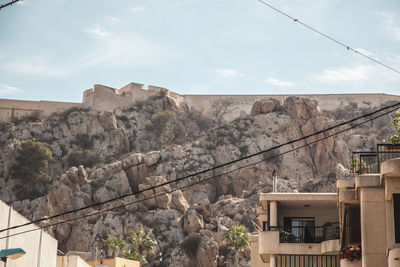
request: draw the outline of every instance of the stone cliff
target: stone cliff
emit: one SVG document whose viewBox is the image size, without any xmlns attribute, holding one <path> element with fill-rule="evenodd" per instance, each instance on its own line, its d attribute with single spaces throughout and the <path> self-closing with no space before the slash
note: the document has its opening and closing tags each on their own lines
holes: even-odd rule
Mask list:
<svg viewBox="0 0 400 267">
<path fill-rule="evenodd" d="M 266 99 L 254 102 L 250 113 L 229 122 L 221 118 L 211 117 L 183 104 L 179 105 L 169 97 L 161 93 L 128 107 L 116 109 L 112 112 L 79 107 L 49 117 L 40 122 L 21 121 L 18 125 L 3 124 L 0 134 L 0 193 L 1 199 L 32 220 L 79 208 L 180 178 L 271 147 L 334 125 L 341 121 L 372 110 L 373 106 L 365 103 L 360 107 L 356 104 L 348 104 L 330 111 L 321 110 L 316 100 L 308 98 L 288 97 L 283 100 Z M 60 249 L 64 251 L 75 250 L 94 252 L 95 248 L 102 248 L 102 240 L 109 235 L 122 235 L 141 226 L 152 229 L 158 244 L 157 252 L 149 258 L 150 266 L 189 266 L 194 263 L 199 266 L 230 266 L 234 257 L 226 247 L 223 235 L 232 224 L 243 224 L 250 232 L 255 230 L 253 222 L 258 205 L 258 193 L 271 191 L 271 173 L 276 169 L 279 180 L 279 191 L 334 191 L 336 178 L 346 176 L 351 150 L 373 149 L 377 141 L 387 140 L 393 131 L 389 124 L 390 118 L 386 116 L 360 128 L 269 160 L 260 161 L 299 146 L 296 144 L 215 170 L 199 178 L 218 177 L 209 181 L 169 193 L 170 191 L 197 181 L 198 177 L 194 177 L 112 203 L 91 209 L 90 212 L 141 200 L 146 200 L 100 214 L 58 225 L 47 230 L 59 241 Z M 39 197 L 32 199 L 18 199 L 13 190 L 12 166 L 15 162 L 16 149 L 22 141 L 32 139 L 40 142 L 52 150 L 52 157 L 47 172 L 53 178 L 51 183 Z M 74 158 L 79 151 L 89 151 L 102 159 L 80 167 L 79 160 Z M 240 254 L 240 265 L 247 266 L 249 262 L 249 251 Z M 198 243 L 193 254 L 188 252 L 187 243 L 196 238 Z M 261 162 L 228 174 L 223 173 L 257 161 Z M 51 222 L 68 219 L 89 212 L 84 211 L 78 214 L 67 215 Z M 150 196 L 167 192 L 155 199 Z"/>
</svg>

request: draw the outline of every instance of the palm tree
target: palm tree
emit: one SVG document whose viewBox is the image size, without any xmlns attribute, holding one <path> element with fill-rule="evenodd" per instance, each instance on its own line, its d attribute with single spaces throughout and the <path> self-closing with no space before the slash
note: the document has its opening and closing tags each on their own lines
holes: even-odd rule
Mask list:
<svg viewBox="0 0 400 267">
<path fill-rule="evenodd" d="M 125 242 L 121 237 L 117 236 L 113 236 L 109 235 L 107 239 L 103 239 L 103 242 L 107 248 L 107 249 L 111 249 L 113 253 L 113 257 L 115 257 L 116 252 L 120 251 L 123 252 L 126 246 Z"/>
<path fill-rule="evenodd" d="M 152 229 L 145 231 L 144 230 L 142 225 L 139 231 L 131 231 L 129 237 L 124 239 L 117 236 L 113 236 L 109 235 L 107 239 L 103 239 L 105 246 L 113 251 L 113 256 L 115 256 L 116 252 L 120 252 L 120 254 L 123 258 L 140 261 L 141 265 L 147 263 L 146 258 L 147 254 L 152 253 L 157 246 L 157 242 L 152 236 L 151 238 Z"/>
<path fill-rule="evenodd" d="M 249 241 L 248 243 L 249 235 L 245 230 L 245 227 L 242 225 L 237 226 L 233 225 L 229 231 L 224 234 L 225 240 L 226 238 L 227 246 L 228 248 L 234 251 L 235 255 L 235 266 L 238 267 L 239 265 L 239 254 L 238 256 L 239 251 L 242 251 L 248 247 L 249 247 Z"/>
<path fill-rule="evenodd" d="M 145 232 L 142 225 L 140 231 L 131 231 L 130 234 L 128 241 L 131 248 L 129 253 L 132 258 L 134 258 L 142 263 L 146 263 L 146 255 L 153 252 L 157 246 L 157 244 L 156 240 L 152 237 L 151 238 L 152 229 L 150 229 L 146 231 Z"/>
</svg>

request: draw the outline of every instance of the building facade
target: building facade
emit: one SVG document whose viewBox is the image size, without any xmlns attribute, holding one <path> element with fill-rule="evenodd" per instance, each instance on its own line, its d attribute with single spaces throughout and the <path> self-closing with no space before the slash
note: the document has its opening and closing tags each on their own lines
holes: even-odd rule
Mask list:
<svg viewBox="0 0 400 267">
<path fill-rule="evenodd" d="M 267 266 L 270 267 L 308 267 L 314 266 L 325 267 L 334 267 L 339 266 L 340 259 L 339 256 L 339 230 L 337 204 L 337 195 L 334 193 L 268 193 L 260 195 L 260 200 L 261 206 L 258 210 L 258 217 L 260 228 L 257 236 L 250 237 L 251 249 L 251 267 L 258 267 Z"/>
<path fill-rule="evenodd" d="M 306 267 L 314 266 L 325 267 L 335 266 L 348 267 L 400 267 L 400 145 L 378 144 L 377 151 L 357 152 L 352 162 L 352 174 L 351 179 L 337 179 L 337 193 L 276 193 L 260 194 L 260 200 L 261 206 L 258 210 L 258 218 L 260 225 L 259 234 L 251 237 L 251 267 L 258 267 L 264 266 L 273 267 L 289 266 Z"/>
<path fill-rule="evenodd" d="M 347 260 L 342 260 L 342 266 L 358 266 L 362 267 L 387 266 L 391 267 L 400 266 L 400 158 L 394 158 L 382 162 L 379 167 L 379 173 L 359 174 L 352 179 L 348 180 L 337 180 L 337 188 L 339 199 L 339 211 L 341 231 L 341 242 L 342 246 L 360 247 L 361 251 L 361 256 L 360 260 L 351 262 Z"/>
<path fill-rule="evenodd" d="M 0 249 L 21 248 L 27 253 L 19 258 L 14 260 L 10 259 L 5 263 L 0 260 L 0 267 L 18 267 L 22 266 L 37 267 L 43 267 L 56 266 L 57 248 L 58 241 L 52 237 L 42 229 L 32 224 L 19 228 L 2 232 L 0 234 Z M 4 229 L 30 222 L 30 221 L 21 215 L 12 208 L 0 200 L 0 229 Z M 31 230 L 33 231 L 22 234 L 13 236 L 13 234 Z"/>
</svg>

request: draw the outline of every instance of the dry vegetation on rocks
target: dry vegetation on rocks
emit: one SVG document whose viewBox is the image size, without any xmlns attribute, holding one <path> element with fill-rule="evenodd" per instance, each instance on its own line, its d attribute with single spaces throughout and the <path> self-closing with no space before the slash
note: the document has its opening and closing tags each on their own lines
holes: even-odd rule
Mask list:
<svg viewBox="0 0 400 267">
<path fill-rule="evenodd" d="M 282 102 L 265 100 L 255 103 L 251 114 L 221 125 L 216 124 L 215 120 L 185 106 L 178 107 L 168 97 L 159 95 L 145 102 L 112 112 L 101 112 L 85 109 L 72 109 L 61 114 L 56 114 L 39 122 L 23 121 L 14 127 L 3 125 L 0 131 L 0 197 L 30 219 L 35 219 L 82 207 L 140 190 L 233 160 L 317 131 L 365 111 L 357 109 L 357 105 L 346 106 L 333 112 L 320 111 L 317 102 L 304 98 L 288 97 Z M 59 225 L 50 229 L 51 234 L 58 239 L 60 249 L 64 251 L 74 250 L 94 252 L 94 247 L 102 247 L 101 239 L 106 239 L 108 235 L 119 236 L 127 235 L 140 224 L 146 229 L 151 228 L 158 244 L 153 256 L 149 256 L 150 266 L 188 266 L 195 264 L 199 266 L 231 266 L 234 260 L 233 254 L 225 247 L 224 234 L 233 224 L 244 225 L 250 232 L 255 230 L 252 222 L 256 216 L 255 209 L 258 205 L 258 193 L 271 191 L 271 172 L 277 169 L 280 191 L 334 191 L 336 178 L 346 175 L 351 150 L 369 149 L 375 145 L 376 140 L 388 139 L 393 133 L 389 124 L 390 118 L 386 117 L 378 120 L 367 126 L 252 166 L 186 189 L 168 193 L 172 189 L 194 182 L 197 178 L 191 178 L 177 184 L 172 184 L 138 196 L 132 196 L 113 205 L 139 200 L 158 193 L 167 193 L 161 196 L 113 210 L 103 214 Z M 12 188 L 18 185 L 17 179 L 11 179 L 14 164 L 18 164 L 18 146 L 28 140 L 35 140 L 51 151 L 52 155 L 45 173 L 54 179 L 34 197 L 28 197 L 28 192 L 15 193 Z M 243 164 L 278 155 L 278 150 L 255 158 L 218 169 L 201 177 L 206 178 L 239 167 Z M 239 253 L 239 264 L 246 267 L 249 263 L 249 254 L 246 250 Z M 156 257 L 161 254 L 163 263 L 156 263 Z M 279 152 L 295 147 L 290 145 Z"/>
</svg>

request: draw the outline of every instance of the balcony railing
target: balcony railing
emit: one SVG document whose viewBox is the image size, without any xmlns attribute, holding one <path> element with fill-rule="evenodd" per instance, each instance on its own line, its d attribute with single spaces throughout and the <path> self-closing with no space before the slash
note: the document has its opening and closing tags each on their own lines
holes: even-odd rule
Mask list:
<svg viewBox="0 0 400 267">
<path fill-rule="evenodd" d="M 352 152 L 352 160 L 350 166 L 350 172 L 353 173 L 361 174 L 380 173 L 380 164 L 386 160 L 400 157 L 400 144 L 392 145 L 394 144 L 377 144 L 377 151 L 356 151 Z"/>
<path fill-rule="evenodd" d="M 339 239 L 340 231 L 339 225 L 336 221 L 335 223 L 328 223 L 323 226 L 284 226 L 270 227 L 270 231 L 279 231 L 280 235 L 280 243 L 320 243 L 328 240 Z"/>
</svg>

